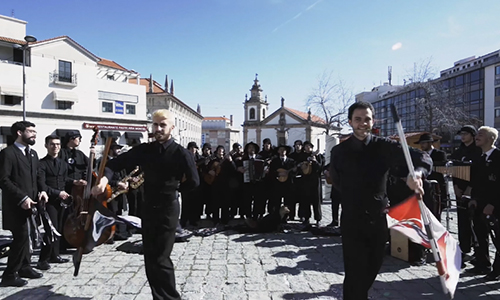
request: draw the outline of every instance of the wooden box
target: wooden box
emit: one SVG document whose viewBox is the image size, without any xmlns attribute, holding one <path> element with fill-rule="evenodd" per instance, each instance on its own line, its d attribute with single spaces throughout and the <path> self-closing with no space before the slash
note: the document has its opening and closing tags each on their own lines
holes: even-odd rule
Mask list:
<svg viewBox="0 0 500 300">
<path fill-rule="evenodd" d="M 391 250 L 391 256 L 395 257 L 404 261 L 409 261 L 409 241 L 407 237 L 398 231 L 391 228 L 390 230 L 390 234 L 391 242 L 390 240 Z"/>
</svg>

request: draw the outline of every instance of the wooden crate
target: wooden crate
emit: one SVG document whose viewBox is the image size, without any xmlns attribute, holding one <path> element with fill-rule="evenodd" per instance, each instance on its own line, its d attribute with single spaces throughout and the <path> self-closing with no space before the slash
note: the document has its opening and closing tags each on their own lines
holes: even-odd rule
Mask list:
<svg viewBox="0 0 500 300">
<path fill-rule="evenodd" d="M 407 237 L 398 231 L 391 228 L 390 230 L 391 242 L 390 241 L 391 247 L 391 256 L 395 257 L 404 261 L 409 261 L 409 241 Z"/>
</svg>

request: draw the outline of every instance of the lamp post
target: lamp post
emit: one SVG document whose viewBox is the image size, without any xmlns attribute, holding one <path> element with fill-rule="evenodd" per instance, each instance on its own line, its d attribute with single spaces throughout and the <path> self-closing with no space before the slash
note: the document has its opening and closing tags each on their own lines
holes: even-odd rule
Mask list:
<svg viewBox="0 0 500 300">
<path fill-rule="evenodd" d="M 28 35 L 24 37 L 24 38 L 26 42 L 22 47 L 23 55 L 23 65 L 22 63 L 23 71 L 23 100 L 23 121 L 27 120 L 26 119 L 26 105 L 25 107 L 26 99 L 25 91 L 26 79 L 25 69 L 26 63 L 26 51 L 29 46 L 29 43 L 32 43 L 37 41 L 37 39 L 33 36 Z"/>
</svg>

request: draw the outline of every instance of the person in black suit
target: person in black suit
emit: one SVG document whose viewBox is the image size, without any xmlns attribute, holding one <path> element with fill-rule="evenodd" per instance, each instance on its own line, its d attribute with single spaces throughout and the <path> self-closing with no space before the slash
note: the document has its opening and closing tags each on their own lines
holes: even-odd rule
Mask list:
<svg viewBox="0 0 500 300">
<path fill-rule="evenodd" d="M 438 220 L 441 220 L 441 214 L 442 208 L 446 203 L 446 199 L 447 195 L 445 182 L 443 174 L 437 172 L 433 172 L 425 179 L 429 180 L 434 180 L 438 182 L 439 190 L 439 194 L 435 196 L 427 195 L 424 201 L 430 210 L 431 210 Z M 423 133 L 415 144 L 419 144 L 422 150 L 430 155 L 434 166 L 444 166 L 446 163 L 446 154 L 444 151 L 434 148 L 433 143 L 437 140 L 434 140 L 432 134 L 428 133 Z M 431 183 L 427 181 L 423 183 L 426 185 Z M 438 202 L 437 197 L 440 197 L 441 201 Z M 430 188 L 428 189 L 431 190 L 434 194 L 434 189 Z"/>
<path fill-rule="evenodd" d="M 471 201 L 469 201 L 469 207 L 475 207 L 474 218 L 474 227 L 479 246 L 475 250 L 475 256 L 474 267 L 465 271 L 477 275 L 486 274 L 485 280 L 500 280 L 500 249 L 497 249 L 493 266 L 491 264 L 489 256 L 489 229 L 486 220 L 487 216 L 492 215 L 498 219 L 500 215 L 499 185 L 500 181 L 500 151 L 494 145 L 498 137 L 498 131 L 494 128 L 486 126 L 482 126 L 475 137 L 476 145 L 482 149 L 482 153 L 481 157 L 473 161 L 471 175 L 471 183 L 472 187 L 471 196 Z M 500 242 L 500 237 L 496 235 L 496 241 L 492 241 L 497 246 Z"/>
<path fill-rule="evenodd" d="M 304 225 L 310 225 L 309 220 L 312 214 L 311 211 L 311 206 L 312 206 L 317 226 L 322 218 L 320 190 L 321 186 L 321 166 L 322 162 L 318 159 L 317 155 L 312 152 L 314 145 L 308 141 L 304 141 L 303 146 L 303 150 L 297 157 L 296 163 L 302 166 L 298 169 L 298 173 L 301 174 L 301 178 L 298 182 L 297 187 L 299 198 L 299 209 L 298 214 L 301 220 Z"/>
<path fill-rule="evenodd" d="M 172 137 L 172 133 L 175 127 L 174 122 L 174 115 L 166 109 L 160 109 L 152 113 L 153 126 L 152 126 L 156 141 L 151 143 L 144 143 L 115 158 L 107 163 L 105 174 L 97 186 L 92 189 L 92 195 L 98 195 L 104 192 L 106 185 L 113 176 L 113 172 L 123 169 L 132 169 L 139 165 L 144 173 L 144 183 L 145 201 L 143 205 L 142 222 L 142 233 L 146 275 L 153 295 L 153 299 L 181 299 L 180 295 L 176 289 L 174 268 L 170 255 L 172 251 L 175 239 L 175 234 L 179 219 L 180 207 L 178 198 L 179 194 L 193 189 L 199 185 L 199 177 L 193 157 L 187 150 L 175 142 Z"/>
<path fill-rule="evenodd" d="M 471 191 L 471 182 L 454 177 L 453 180 L 455 193 L 457 201 L 457 210 L 458 236 L 460 248 L 462 252 L 462 266 L 465 267 L 465 261 L 469 261 L 473 259 L 474 255 L 470 254 L 473 246 L 473 237 L 471 219 L 468 207 L 468 199 L 470 199 Z M 450 160 L 470 164 L 480 158 L 482 152 L 481 148 L 476 145 L 475 138 L 477 131 L 475 127 L 471 125 L 464 125 L 457 133 L 461 138 L 461 143 L 459 148 L 450 155 Z"/>
<path fill-rule="evenodd" d="M 28 282 L 20 277 L 33 279 L 42 278 L 43 274 L 36 271 L 30 266 L 31 260 L 28 219 L 31 215 L 37 202 L 46 202 L 48 198 L 45 192 L 39 192 L 37 179 L 38 161 L 38 154 L 30 147 L 35 144 L 36 136 L 35 124 L 27 121 L 18 121 L 11 126 L 11 134 L 17 137 L 14 144 L 0 151 L 0 187 L 2 191 L 2 206 L 3 228 L 12 232 L 13 241 L 10 246 L 7 265 L 2 276 L 1 286 L 24 286 Z"/>
<path fill-rule="evenodd" d="M 282 204 L 282 199 L 285 206 L 293 204 L 295 199 L 294 180 L 296 169 L 296 164 L 294 160 L 287 156 L 291 151 L 291 147 L 286 145 L 279 145 L 277 149 L 278 153 L 278 157 L 273 158 L 270 165 L 269 174 L 272 184 L 270 191 L 270 197 L 268 209 L 268 213 L 271 215 L 276 214 L 279 210 Z"/>
<path fill-rule="evenodd" d="M 54 135 L 50 135 L 45 138 L 45 147 L 47 150 L 47 155 L 40 160 L 38 172 L 39 179 L 43 190 L 47 192 L 49 199 L 45 206 L 47 212 L 53 225 L 58 232 L 62 234 L 62 225 L 60 221 L 64 209 L 63 204 L 67 201 L 70 196 L 65 190 L 66 186 L 71 185 L 83 185 L 87 183 L 82 180 L 77 181 L 68 177 L 68 165 L 58 157 L 61 147 L 61 142 L 59 137 Z M 54 241 L 47 240 L 45 236 L 44 244 L 41 249 L 37 269 L 46 270 L 50 269 L 50 263 L 64 263 L 70 260 L 59 257 L 59 245 L 60 241 L 57 236 Z"/>
<path fill-rule="evenodd" d="M 372 285 L 382 264 L 388 235 L 387 219 L 385 212 L 388 203 L 386 186 L 389 170 L 394 167 L 405 167 L 406 163 L 403 150 L 398 142 L 384 138 L 371 135 L 374 119 L 374 110 L 371 103 L 359 101 L 351 105 L 348 111 L 348 119 L 353 131 L 353 136 L 331 149 L 330 172 L 333 184 L 340 193 L 342 209 L 341 220 L 342 244 L 344 261 L 345 277 L 343 285 L 343 300 L 356 300 L 368 298 L 368 292 Z M 423 194 L 421 177 L 427 175 L 432 167 L 432 161 L 429 156 L 418 150 L 410 149 L 410 153 L 416 169 L 417 178 L 407 177 L 407 185 L 413 190 Z"/>
</svg>

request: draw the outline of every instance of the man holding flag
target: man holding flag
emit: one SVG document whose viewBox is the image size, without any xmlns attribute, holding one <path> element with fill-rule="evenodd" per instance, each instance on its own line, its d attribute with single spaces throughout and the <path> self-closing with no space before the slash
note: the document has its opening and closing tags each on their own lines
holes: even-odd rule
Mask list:
<svg viewBox="0 0 500 300">
<path fill-rule="evenodd" d="M 390 169 L 394 167 L 406 167 L 405 157 L 401 146 L 398 142 L 375 136 L 371 134 L 374 121 L 374 108 L 369 102 L 357 102 L 349 107 L 348 114 L 349 123 L 354 131 L 349 139 L 333 148 L 331 153 L 330 172 L 334 186 L 340 193 L 342 209 L 341 221 L 342 241 L 344 259 L 345 277 L 343 287 L 344 300 L 358 299 L 368 299 L 368 291 L 371 287 L 381 267 L 385 251 L 385 246 L 388 239 L 387 221 L 385 213 L 388 202 L 386 191 L 387 176 Z M 417 168 L 417 177 L 408 176 L 407 185 L 413 190 L 423 193 L 421 177 L 428 175 L 432 167 L 432 161 L 429 155 L 417 150 L 412 150 L 412 159 Z"/>
</svg>

